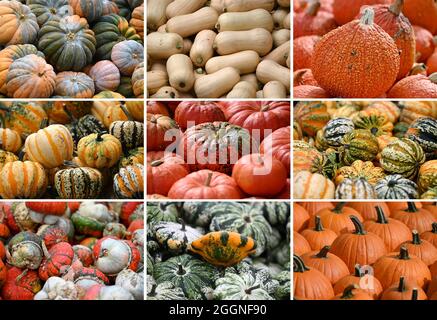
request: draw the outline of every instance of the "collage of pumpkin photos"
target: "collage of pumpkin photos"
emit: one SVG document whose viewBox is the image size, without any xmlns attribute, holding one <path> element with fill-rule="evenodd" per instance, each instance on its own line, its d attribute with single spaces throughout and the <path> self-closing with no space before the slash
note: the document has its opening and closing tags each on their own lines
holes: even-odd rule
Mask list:
<svg viewBox="0 0 437 320">
<path fill-rule="evenodd" d="M 329 300 L 437 300 L 437 1 L 429 0 L 0 0 L 0 309 L 4 300 L 109 300 L 168 301 L 169 306 L 228 302 L 242 306 L 245 299 L 261 315 L 266 301 Z"/>
</svg>

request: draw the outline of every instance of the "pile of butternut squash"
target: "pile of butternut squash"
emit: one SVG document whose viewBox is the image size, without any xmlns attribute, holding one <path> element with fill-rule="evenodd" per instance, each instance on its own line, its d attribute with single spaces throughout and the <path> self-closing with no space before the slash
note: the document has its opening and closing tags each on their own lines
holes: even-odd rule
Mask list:
<svg viewBox="0 0 437 320">
<path fill-rule="evenodd" d="M 290 94 L 290 0 L 210 0 L 148 0 L 147 5 L 147 95 L 153 98 L 250 98 L 287 98 Z"/>
</svg>

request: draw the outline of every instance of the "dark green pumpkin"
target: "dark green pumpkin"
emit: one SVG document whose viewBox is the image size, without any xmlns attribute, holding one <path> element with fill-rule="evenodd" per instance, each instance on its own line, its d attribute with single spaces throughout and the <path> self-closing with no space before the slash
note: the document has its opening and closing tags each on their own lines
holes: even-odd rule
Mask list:
<svg viewBox="0 0 437 320">
<path fill-rule="evenodd" d="M 344 136 L 342 145 L 339 149 L 341 156 L 342 161 L 347 165 L 351 165 L 355 160 L 371 161 L 375 158 L 379 151 L 379 147 L 377 139 L 370 132 L 366 130 L 358 129 Z"/>
<path fill-rule="evenodd" d="M 124 151 L 126 152 L 134 148 L 138 147 L 143 146 L 144 136 L 144 124 L 140 122 L 134 121 L 116 121 L 111 124 L 109 129 L 109 133 L 117 138 L 121 143 Z"/>
<path fill-rule="evenodd" d="M 124 17 L 128 20 L 130 20 L 132 12 L 134 9 L 144 3 L 144 0 L 113 0 L 117 5 L 120 11 L 119 10 L 119 15 L 123 16 Z"/>
<path fill-rule="evenodd" d="M 101 17 L 94 26 L 93 29 L 97 43 L 96 57 L 100 60 L 110 60 L 113 46 L 119 42 L 126 40 L 132 40 L 136 41 L 141 42 L 141 37 L 137 34 L 135 29 L 129 25 L 129 22 L 123 17 L 115 14 L 112 14 Z"/>
<path fill-rule="evenodd" d="M 103 186 L 103 181 L 102 174 L 96 169 L 83 167 L 85 168 L 71 168 L 58 171 L 55 175 L 55 182 L 54 182 L 56 190 L 60 198 L 67 199 L 95 199 L 99 196 Z"/>
<path fill-rule="evenodd" d="M 409 128 L 409 124 L 405 122 L 399 122 L 395 124 L 393 131 L 393 135 L 398 138 L 402 138 L 406 136 L 405 135 L 406 133 Z"/>
<path fill-rule="evenodd" d="M 333 147 L 337 147 L 341 146 L 344 135 L 351 133 L 355 128 L 354 124 L 352 120 L 347 118 L 337 118 L 329 121 L 324 128 L 323 132 L 325 141 L 328 145 Z"/>
<path fill-rule="evenodd" d="M 90 114 L 89 114 L 80 118 L 77 122 L 73 122 L 71 129 L 72 135 L 77 144 L 77 142 L 84 137 L 97 132 L 102 132 L 106 130 L 105 126 L 94 116 Z"/>
<path fill-rule="evenodd" d="M 285 226 L 290 218 L 290 205 L 285 202 L 262 202 L 261 206 L 264 216 L 267 220 L 272 226 Z"/>
<path fill-rule="evenodd" d="M 190 224 L 195 226 L 202 227 L 207 227 L 210 223 L 215 214 L 214 207 L 217 204 L 213 202 L 190 202 L 188 201 L 183 204 L 182 216 L 185 221 Z"/>
<path fill-rule="evenodd" d="M 424 117 L 416 120 L 412 123 L 406 132 L 405 137 L 412 140 L 416 142 L 421 146 L 425 153 L 429 154 L 437 151 L 437 120 L 429 117 Z"/>
<path fill-rule="evenodd" d="M 35 15 L 37 17 L 37 21 L 40 27 L 44 25 L 47 21 L 56 20 L 60 19 L 66 16 L 71 16 L 73 13 L 72 7 L 69 4 L 69 0 L 27 0 L 27 4 L 31 10 Z"/>
<path fill-rule="evenodd" d="M 153 225 L 160 222 L 176 222 L 180 216 L 179 209 L 182 204 L 177 202 L 149 202 L 147 205 L 147 221 L 149 225 Z"/>
<path fill-rule="evenodd" d="M 93 31 L 89 29 L 87 21 L 77 16 L 68 16 L 58 20 L 49 21 L 39 30 L 39 38 L 38 47 L 46 56 L 48 61 L 59 71 L 80 71 L 86 66 L 92 62 L 96 47 L 96 40 Z"/>
<path fill-rule="evenodd" d="M 104 9 L 104 4 L 102 0 L 68 0 L 73 9 L 74 14 L 87 19 L 90 23 L 98 19 L 103 15 Z"/>
<path fill-rule="evenodd" d="M 415 182 L 405 178 L 402 175 L 396 174 L 394 175 L 389 175 L 382 179 L 377 182 L 375 186 L 375 190 L 379 199 L 414 199 L 418 198 L 418 187 Z"/>
<path fill-rule="evenodd" d="M 126 76 L 122 76 L 120 79 L 120 84 L 116 91 L 122 95 L 127 98 L 133 98 L 134 96 L 132 81 L 131 77 Z"/>
</svg>

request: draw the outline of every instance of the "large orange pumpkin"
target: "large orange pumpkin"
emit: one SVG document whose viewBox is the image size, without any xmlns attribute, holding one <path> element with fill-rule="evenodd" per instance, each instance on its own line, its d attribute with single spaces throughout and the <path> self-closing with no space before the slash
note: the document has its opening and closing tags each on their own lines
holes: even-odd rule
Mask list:
<svg viewBox="0 0 437 320">
<path fill-rule="evenodd" d="M 415 36 L 416 42 L 416 62 L 426 62 L 428 58 L 432 55 L 435 47 L 433 36 L 431 32 L 424 28 L 415 25 L 413 28 Z"/>
<path fill-rule="evenodd" d="M 422 74 L 407 77 L 403 79 L 398 82 L 392 87 L 388 93 L 388 98 L 437 98 L 437 72 L 429 76 L 421 75 Z"/>
<path fill-rule="evenodd" d="M 311 251 L 311 247 L 307 240 L 300 234 L 298 232 L 294 231 L 293 232 L 293 253 L 297 255 L 302 255 Z"/>
<path fill-rule="evenodd" d="M 339 294 L 343 292 L 347 287 L 351 285 L 355 285 L 359 288 L 365 291 L 369 294 L 375 299 L 378 299 L 382 292 L 383 292 L 383 288 L 381 284 L 378 279 L 374 277 L 371 267 L 367 266 L 361 266 L 358 264 L 356 264 L 353 273 L 342 278 L 334 285 L 334 290 L 335 294 Z"/>
<path fill-rule="evenodd" d="M 353 20 L 359 12 L 361 7 L 365 5 L 384 4 L 390 4 L 391 0 L 333 0 L 333 12 L 335 19 L 339 25 L 345 24 Z"/>
<path fill-rule="evenodd" d="M 182 101 L 178 106 L 175 111 L 174 119 L 178 124 L 182 130 L 186 129 L 190 126 L 194 126 L 203 123 L 208 122 L 221 121 L 225 121 L 225 116 L 223 112 L 217 103 L 208 101 L 199 102 L 187 101 Z"/>
<path fill-rule="evenodd" d="M 294 15 L 293 26 L 294 34 L 293 32 L 294 39 L 302 36 L 315 35 L 323 36 L 324 35 L 337 27 L 335 20 L 332 14 L 328 12 L 320 10 L 321 4 L 319 0 L 317 0 L 312 2 L 304 12 L 298 13 Z"/>
<path fill-rule="evenodd" d="M 392 218 L 396 219 L 402 222 L 410 228 L 410 230 L 416 230 L 420 233 L 432 230 L 432 224 L 435 220 L 433 216 L 430 212 L 425 209 L 418 206 L 413 202 L 408 202 L 408 208 L 402 210 L 398 210 L 392 211 Z"/>
<path fill-rule="evenodd" d="M 314 218 L 315 222 L 314 228 L 304 229 L 301 234 L 308 242 L 312 250 L 319 250 L 326 246 L 330 246 L 335 239 L 337 238 L 337 234 L 333 231 L 329 229 L 324 228 L 321 221 L 320 217 L 316 215 Z"/>
<path fill-rule="evenodd" d="M 437 3 L 433 0 L 405 0 L 403 12 L 414 25 L 419 25 L 429 30 L 434 34 L 437 32 Z"/>
<path fill-rule="evenodd" d="M 424 292 L 422 288 L 418 287 L 415 281 L 407 280 L 403 277 L 400 277 L 400 281 L 395 283 L 384 291 L 381 297 L 381 300 L 427 300 L 427 296 L 425 292 Z M 414 294 L 414 290 L 417 290 L 416 295 L 417 293 L 417 299 L 412 299 Z"/>
<path fill-rule="evenodd" d="M 393 39 L 379 26 L 374 21 L 374 11 L 370 8 L 366 8 L 363 12 L 362 17 L 334 30 L 323 37 L 316 45 L 311 69 L 318 84 L 332 96 L 339 97 L 352 97 L 356 98 L 365 97 L 379 97 L 389 90 L 395 81 L 399 72 L 400 60 L 398 49 Z"/>
<path fill-rule="evenodd" d="M 177 124 L 174 120 L 167 116 L 157 114 L 157 115 L 147 113 L 147 151 L 158 151 L 163 150 L 179 137 L 180 133 L 179 128 Z M 168 136 L 166 137 L 166 132 Z"/>
<path fill-rule="evenodd" d="M 290 173 L 290 163 L 291 157 L 290 153 L 291 145 L 291 130 L 290 125 L 276 130 L 271 134 L 264 139 L 260 146 L 260 154 L 266 154 L 273 157 L 282 162 L 289 176 Z"/>
<path fill-rule="evenodd" d="M 419 234 L 415 229 L 412 233 L 412 240 L 407 241 L 400 245 L 397 249 L 398 251 L 401 246 L 406 248 L 411 254 L 416 256 L 422 260 L 425 264 L 429 266 L 433 264 L 433 263 L 437 261 L 437 248 L 432 244 L 426 240 L 422 239 Z"/>
<path fill-rule="evenodd" d="M 320 40 L 322 38 L 319 36 L 314 35 L 310 36 L 304 36 L 297 38 L 293 40 L 293 68 L 295 71 L 300 69 L 311 68 L 311 61 L 315 46 Z"/>
</svg>

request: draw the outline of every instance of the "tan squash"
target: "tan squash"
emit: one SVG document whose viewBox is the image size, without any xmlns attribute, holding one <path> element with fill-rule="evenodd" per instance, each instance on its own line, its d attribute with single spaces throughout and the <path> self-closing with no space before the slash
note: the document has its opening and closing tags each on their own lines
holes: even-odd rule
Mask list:
<svg viewBox="0 0 437 320">
<path fill-rule="evenodd" d="M 291 33 L 289 29 L 287 29 L 283 28 L 285 29 L 274 30 L 272 33 L 273 42 L 273 46 L 276 48 L 280 46 L 284 43 L 288 41 L 290 41 Z"/>
<path fill-rule="evenodd" d="M 281 82 L 289 91 L 290 87 L 290 69 L 284 67 L 272 60 L 263 60 L 258 66 L 256 72 L 257 77 L 259 81 L 265 84 L 270 81 L 276 80 Z"/>
<path fill-rule="evenodd" d="M 291 5 L 291 1 L 289 0 L 277 0 L 277 1 L 279 5 L 279 6 L 284 7 L 290 7 Z"/>
<path fill-rule="evenodd" d="M 288 14 L 288 10 L 283 9 L 279 8 L 281 9 L 278 9 L 273 12 L 272 11 L 272 16 L 274 23 L 274 25 L 275 29 L 279 29 L 286 28 L 284 25 L 284 21 L 286 18 Z"/>
<path fill-rule="evenodd" d="M 156 30 L 156 31 L 160 33 L 166 33 L 166 24 L 162 25 Z"/>
<path fill-rule="evenodd" d="M 284 17 L 283 24 L 282 22 L 284 28 L 289 29 L 290 29 L 291 19 L 290 13 L 289 12 L 285 18 Z"/>
<path fill-rule="evenodd" d="M 191 60 L 188 56 L 181 54 L 177 54 L 170 57 L 167 61 L 167 71 L 169 78 L 169 82 L 172 87 L 176 89 L 180 92 L 187 92 L 191 90 L 194 84 L 193 64 Z"/>
<path fill-rule="evenodd" d="M 227 95 L 226 97 L 229 99 L 234 98 L 232 99 L 247 98 L 256 98 L 256 90 L 253 85 L 252 83 L 244 81 L 239 81 Z"/>
<path fill-rule="evenodd" d="M 166 23 L 167 19 L 166 12 L 166 7 L 174 0 L 148 0 L 147 3 L 147 25 L 148 29 L 152 30 L 156 30 L 162 25 Z"/>
<path fill-rule="evenodd" d="M 240 77 L 240 81 L 245 81 L 251 83 L 256 90 L 260 89 L 259 88 L 258 84 L 258 80 L 255 73 L 251 73 L 243 75 Z"/>
<path fill-rule="evenodd" d="M 223 0 L 223 10 L 221 11 L 228 12 L 242 12 L 249 11 L 255 9 L 260 8 L 264 9 L 268 11 L 272 11 L 275 5 L 275 0 L 249 0 L 251 1 L 245 0 Z"/>
<path fill-rule="evenodd" d="M 183 38 L 176 33 L 166 33 L 152 32 L 147 37 L 147 52 L 150 58 L 158 60 L 161 59 L 168 59 L 172 55 L 182 53 L 183 49 Z"/>
<path fill-rule="evenodd" d="M 256 28 L 248 31 L 228 31 L 220 32 L 216 37 L 214 43 L 214 47 L 219 55 L 225 55 L 234 53 L 246 50 L 252 50 L 257 52 L 261 57 L 269 53 L 273 46 L 273 39 L 271 33 L 265 29 L 261 28 Z"/>
<path fill-rule="evenodd" d="M 212 58 L 214 54 L 213 44 L 215 38 L 217 34 L 211 30 L 203 30 L 197 34 L 194 41 L 193 45 L 189 53 L 191 59 L 194 65 L 200 67 L 204 67 L 208 60 Z"/>
<path fill-rule="evenodd" d="M 278 47 L 265 56 L 264 55 L 263 60 L 272 60 L 283 66 L 286 66 L 287 64 L 286 62 L 290 54 L 290 40 Z"/>
<path fill-rule="evenodd" d="M 166 67 L 165 61 L 156 61 L 158 62 L 153 62 L 150 66 L 150 70 L 148 71 L 163 71 L 167 72 Z"/>
<path fill-rule="evenodd" d="M 150 94 L 153 94 L 157 92 L 161 87 L 166 86 L 169 84 L 167 71 L 156 70 L 152 70 L 152 71 L 147 72 L 147 90 L 148 88 Z"/>
<path fill-rule="evenodd" d="M 279 81 L 274 80 L 266 83 L 263 88 L 262 93 L 263 91 L 263 98 L 271 99 L 273 98 L 277 99 L 282 98 L 286 98 L 287 96 L 287 88 Z"/>
<path fill-rule="evenodd" d="M 178 98 L 181 96 L 179 92 L 174 88 L 169 86 L 165 86 L 165 87 L 160 88 L 156 93 L 151 96 L 151 98 L 168 99 L 173 99 Z"/>
<path fill-rule="evenodd" d="M 186 37 L 183 41 L 183 48 L 182 53 L 186 55 L 188 55 L 192 47 L 193 43 L 191 39 L 187 38 Z"/>
<path fill-rule="evenodd" d="M 235 84 L 239 83 L 240 77 L 238 70 L 234 68 L 230 67 L 226 67 L 214 73 L 206 75 L 199 80 L 195 82 L 194 89 L 196 94 L 198 98 L 218 98 L 232 90 Z"/>
<path fill-rule="evenodd" d="M 218 18 L 217 12 L 213 9 L 209 7 L 205 7 L 193 13 L 174 17 L 167 21 L 166 31 L 176 33 L 185 38 L 196 34 L 203 30 L 214 29 L 216 23 Z"/>
<path fill-rule="evenodd" d="M 239 70 L 240 74 L 245 74 L 255 72 L 256 68 L 260 61 L 260 58 L 257 52 L 252 50 L 246 50 L 235 53 L 227 55 L 213 57 L 206 62 L 205 69 L 209 75 L 210 74 L 216 72 L 224 68 L 228 67 L 232 67 Z"/>
<path fill-rule="evenodd" d="M 228 12 L 220 15 L 218 19 L 217 23 L 215 27 L 219 32 L 228 31 L 241 31 L 250 30 L 256 28 L 263 28 L 271 32 L 273 31 L 273 25 L 274 25 L 272 16 L 267 10 L 263 9 L 255 9 L 250 11 L 244 12 Z"/>
<path fill-rule="evenodd" d="M 176 16 L 184 15 L 192 13 L 198 10 L 204 6 L 207 1 L 208 0 L 174 0 L 167 6 L 166 11 L 166 15 L 169 19 Z"/>
</svg>

